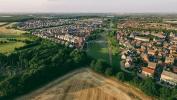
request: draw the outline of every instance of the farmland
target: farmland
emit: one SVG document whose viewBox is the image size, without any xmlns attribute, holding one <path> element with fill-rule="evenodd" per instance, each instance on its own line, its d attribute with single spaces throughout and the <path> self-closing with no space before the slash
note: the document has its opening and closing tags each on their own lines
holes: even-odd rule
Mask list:
<svg viewBox="0 0 177 100">
<path fill-rule="evenodd" d="M 15 23 L 10 23 L 6 25 L 3 25 L 7 23 L 3 22 L 0 22 L 1 27 L 0 28 L 0 35 L 13 35 L 17 36 L 22 34 L 26 32 L 24 31 L 18 30 L 10 28 L 13 24 L 17 24 L 14 22 Z"/>
<path fill-rule="evenodd" d="M 19 42 L 10 42 L 12 43 L 0 44 L 0 53 L 6 54 L 14 51 L 15 48 L 17 48 L 21 47 L 25 45 L 25 43 Z"/>
<path fill-rule="evenodd" d="M 15 23 L 11 23 L 1 22 L 0 25 L 0 53 L 7 54 L 8 54 L 14 51 L 16 47 L 17 48 L 24 46 L 25 44 L 27 44 L 22 41 L 29 40 L 31 39 L 25 34 L 27 32 L 19 30 L 18 30 L 11 28 L 13 24 L 17 24 L 14 22 Z"/>
<path fill-rule="evenodd" d="M 145 95 L 139 90 L 135 88 L 117 81 L 102 76 L 98 74 L 97 74 L 89 69 L 80 69 L 66 75 L 50 83 L 42 88 L 31 93 L 22 97 L 15 99 L 18 100 L 64 100 L 136 100 L 146 100 L 150 100 L 153 99 Z M 71 77 L 72 75 L 72 79 Z"/>
<path fill-rule="evenodd" d="M 2 22 L 1 21 L 0 26 L 6 24 L 6 22 Z"/>
</svg>

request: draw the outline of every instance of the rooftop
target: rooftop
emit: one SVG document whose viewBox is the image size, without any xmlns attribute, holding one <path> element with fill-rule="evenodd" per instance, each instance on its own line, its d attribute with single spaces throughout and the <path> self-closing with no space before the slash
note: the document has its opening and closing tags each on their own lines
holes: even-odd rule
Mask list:
<svg viewBox="0 0 177 100">
<path fill-rule="evenodd" d="M 177 82 L 177 74 L 167 71 L 164 70 L 162 73 L 162 75 L 167 76 L 171 78 L 176 82 Z"/>
<path fill-rule="evenodd" d="M 144 72 L 145 72 L 149 73 L 154 74 L 154 72 L 155 70 L 147 67 L 143 67 L 142 70 Z"/>
</svg>

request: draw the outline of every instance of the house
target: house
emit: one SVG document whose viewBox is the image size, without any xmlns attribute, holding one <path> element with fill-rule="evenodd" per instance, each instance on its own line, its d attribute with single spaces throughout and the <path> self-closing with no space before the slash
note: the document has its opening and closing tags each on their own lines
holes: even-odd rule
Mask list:
<svg viewBox="0 0 177 100">
<path fill-rule="evenodd" d="M 160 80 L 168 83 L 172 85 L 177 85 L 177 74 L 167 71 L 163 71 L 161 75 L 161 76 Z"/>
<path fill-rule="evenodd" d="M 82 37 L 78 37 L 78 46 L 81 47 L 82 46 L 84 42 L 84 38 Z"/>
<path fill-rule="evenodd" d="M 130 68 L 131 66 L 130 62 L 128 61 L 126 61 L 124 67 L 126 68 Z"/>
<path fill-rule="evenodd" d="M 171 55 L 177 58 L 177 53 L 174 53 Z"/>
<path fill-rule="evenodd" d="M 123 54 L 121 57 L 122 60 L 125 60 L 126 58 L 127 57 Z"/>
<path fill-rule="evenodd" d="M 121 37 L 120 33 L 117 33 L 117 39 L 118 41 Z"/>
<path fill-rule="evenodd" d="M 148 54 L 151 55 L 155 55 L 156 54 L 156 50 L 148 50 Z"/>
<path fill-rule="evenodd" d="M 150 34 L 154 36 L 162 39 L 166 37 L 162 34 L 164 33 L 162 32 L 158 33 L 151 33 L 153 34 Z"/>
<path fill-rule="evenodd" d="M 175 37 L 175 34 L 171 32 L 169 36 L 171 37 Z"/>
<path fill-rule="evenodd" d="M 174 62 L 174 58 L 172 57 L 166 57 L 165 59 L 165 63 L 168 64 L 173 64 Z"/>
<path fill-rule="evenodd" d="M 132 59 L 129 55 L 126 59 L 126 61 L 131 62 L 132 62 Z"/>
<path fill-rule="evenodd" d="M 143 67 L 142 70 L 142 75 L 150 77 L 153 77 L 155 70 L 147 67 Z"/>
<path fill-rule="evenodd" d="M 148 68 L 154 69 L 155 71 L 157 64 L 157 63 L 152 62 L 148 62 Z"/>
<path fill-rule="evenodd" d="M 137 36 L 135 36 L 135 40 L 146 42 L 149 42 L 150 40 L 151 39 L 143 37 Z"/>
<path fill-rule="evenodd" d="M 134 33 L 131 33 L 129 37 L 132 38 L 136 37 L 135 36 Z"/>
<path fill-rule="evenodd" d="M 142 53 L 141 56 L 141 57 L 144 61 L 149 62 L 149 60 L 147 54 Z"/>
<path fill-rule="evenodd" d="M 151 33 L 147 32 L 144 32 L 141 34 L 145 35 L 149 35 Z"/>
<path fill-rule="evenodd" d="M 173 66 L 173 72 L 177 74 L 177 66 Z"/>
</svg>

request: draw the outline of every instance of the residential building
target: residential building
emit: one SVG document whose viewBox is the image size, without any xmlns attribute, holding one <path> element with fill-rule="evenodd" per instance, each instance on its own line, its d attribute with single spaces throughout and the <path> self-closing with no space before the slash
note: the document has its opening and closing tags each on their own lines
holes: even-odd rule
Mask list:
<svg viewBox="0 0 177 100">
<path fill-rule="evenodd" d="M 157 63 L 152 62 L 148 62 L 148 68 L 154 69 L 155 71 L 157 64 Z"/>
<path fill-rule="evenodd" d="M 174 58 L 172 57 L 166 57 L 165 59 L 165 63 L 168 64 L 173 64 L 174 62 Z"/>
<path fill-rule="evenodd" d="M 161 79 L 160 77 L 161 81 L 162 81 L 166 82 L 172 85 L 177 85 L 177 74 L 167 71 L 163 71 L 161 75 Z"/>
<path fill-rule="evenodd" d="M 155 70 L 147 67 L 142 67 L 142 75 L 143 75 L 147 77 L 153 77 Z"/>
<path fill-rule="evenodd" d="M 145 42 L 149 42 L 150 39 L 148 38 L 137 36 L 135 36 L 135 40 L 144 41 Z"/>
</svg>

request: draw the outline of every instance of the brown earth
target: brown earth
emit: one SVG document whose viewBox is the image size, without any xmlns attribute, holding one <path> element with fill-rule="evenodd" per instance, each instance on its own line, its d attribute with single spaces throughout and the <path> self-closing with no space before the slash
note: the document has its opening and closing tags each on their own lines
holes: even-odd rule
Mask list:
<svg viewBox="0 0 177 100">
<path fill-rule="evenodd" d="M 15 100 L 151 100 L 153 99 L 149 97 L 144 94 L 139 90 L 134 87 L 131 86 L 115 80 L 113 79 L 107 78 L 100 75 L 94 72 L 89 69 L 79 69 L 81 70 L 77 70 L 66 75 L 45 86 L 44 87 L 33 92 L 24 96 L 18 98 Z"/>
</svg>

